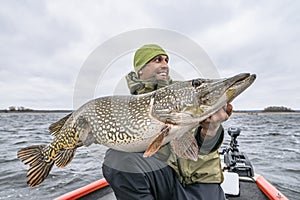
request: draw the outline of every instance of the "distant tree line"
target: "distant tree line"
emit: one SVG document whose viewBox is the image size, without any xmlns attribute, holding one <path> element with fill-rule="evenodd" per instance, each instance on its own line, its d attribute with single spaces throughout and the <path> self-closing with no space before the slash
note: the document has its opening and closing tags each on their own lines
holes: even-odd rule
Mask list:
<svg viewBox="0 0 300 200">
<path fill-rule="evenodd" d="M 21 106 L 11 106 L 6 109 L 1 110 L 0 108 L 0 113 L 7 113 L 12 112 L 10 113 L 21 112 L 30 112 L 43 113 L 47 112 L 45 113 L 53 112 L 51 113 L 56 112 L 64 112 L 62 113 L 68 112 L 72 112 L 72 110 L 36 110 L 28 108 Z"/>
<path fill-rule="evenodd" d="M 290 108 L 289 108 L 282 106 L 270 106 L 266 108 L 262 111 L 265 112 L 296 112 Z"/>
<path fill-rule="evenodd" d="M 15 106 L 11 106 L 7 109 L 9 110 L 5 110 L 11 112 L 17 111 L 19 112 L 30 111 L 34 111 L 32 109 L 26 108 L 22 106 L 17 107 Z"/>
</svg>

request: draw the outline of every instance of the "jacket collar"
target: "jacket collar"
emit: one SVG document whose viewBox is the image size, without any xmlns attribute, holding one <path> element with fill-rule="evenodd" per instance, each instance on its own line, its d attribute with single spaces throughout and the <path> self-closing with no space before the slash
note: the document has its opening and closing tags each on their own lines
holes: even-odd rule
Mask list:
<svg viewBox="0 0 300 200">
<path fill-rule="evenodd" d="M 135 95 L 147 93 L 161 88 L 169 85 L 172 84 L 172 80 L 171 79 L 165 80 L 158 80 L 154 78 L 149 79 L 145 80 L 142 80 L 138 78 L 135 72 L 130 72 L 126 77 L 127 84 L 131 94 Z"/>
</svg>

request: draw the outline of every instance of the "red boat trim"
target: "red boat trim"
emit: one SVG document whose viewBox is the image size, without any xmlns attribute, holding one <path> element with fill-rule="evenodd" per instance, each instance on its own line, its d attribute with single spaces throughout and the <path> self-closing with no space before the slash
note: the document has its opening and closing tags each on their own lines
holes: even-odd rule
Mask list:
<svg viewBox="0 0 300 200">
<path fill-rule="evenodd" d="M 101 179 L 92 183 L 77 189 L 73 191 L 59 197 L 54 200 L 72 200 L 77 199 L 84 196 L 97 190 L 105 187 L 109 185 L 107 181 L 103 178 L 104 179 Z"/>
<path fill-rule="evenodd" d="M 77 199 L 91 193 L 95 191 L 106 187 L 109 185 L 107 181 L 103 178 L 99 180 L 70 192 L 55 199 L 56 200 L 72 200 Z M 255 179 L 256 183 L 260 190 L 271 200 L 288 200 L 288 198 L 277 189 L 261 175 L 259 175 L 255 177 Z"/>
<path fill-rule="evenodd" d="M 257 185 L 264 194 L 271 200 L 287 200 L 289 199 L 278 190 L 269 182 L 262 176 L 258 176 L 256 179 L 256 183 Z"/>
</svg>

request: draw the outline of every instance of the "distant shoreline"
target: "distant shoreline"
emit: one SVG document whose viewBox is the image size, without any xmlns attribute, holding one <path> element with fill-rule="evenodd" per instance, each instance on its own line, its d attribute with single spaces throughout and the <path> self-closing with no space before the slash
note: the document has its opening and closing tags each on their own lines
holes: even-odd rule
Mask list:
<svg viewBox="0 0 300 200">
<path fill-rule="evenodd" d="M 249 115 L 254 114 L 252 115 L 261 114 L 300 114 L 300 111 L 298 110 L 296 111 L 291 112 L 279 111 L 272 111 L 274 112 L 267 111 L 269 112 L 263 111 L 233 111 L 233 113 L 238 114 L 251 114 Z"/>
<path fill-rule="evenodd" d="M 234 110 L 233 113 L 238 114 L 274 114 L 300 114 L 300 110 L 290 111 L 272 111 L 274 112 L 259 110 L 254 110 L 256 111 L 250 110 Z M 21 111 L 17 110 L 12 111 L 6 110 L 0 110 L 0 113 L 70 113 L 74 111 L 72 110 L 19 110 Z"/>
<path fill-rule="evenodd" d="M 69 113 L 74 111 L 72 110 L 23 110 L 19 111 L 17 110 L 13 111 L 5 110 L 0 110 L 0 113 Z"/>
</svg>

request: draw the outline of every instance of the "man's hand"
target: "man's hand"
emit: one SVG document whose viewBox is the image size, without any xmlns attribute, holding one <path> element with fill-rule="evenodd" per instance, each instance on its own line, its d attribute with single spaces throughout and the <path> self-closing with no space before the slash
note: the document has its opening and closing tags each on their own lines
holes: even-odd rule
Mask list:
<svg viewBox="0 0 300 200">
<path fill-rule="evenodd" d="M 226 121 L 230 116 L 232 114 L 233 106 L 230 104 L 228 104 L 219 110 L 214 114 L 205 120 L 200 123 L 201 128 L 202 126 L 201 133 L 201 137 L 203 140 L 206 136 L 211 137 L 215 136 L 222 122 Z"/>
</svg>

